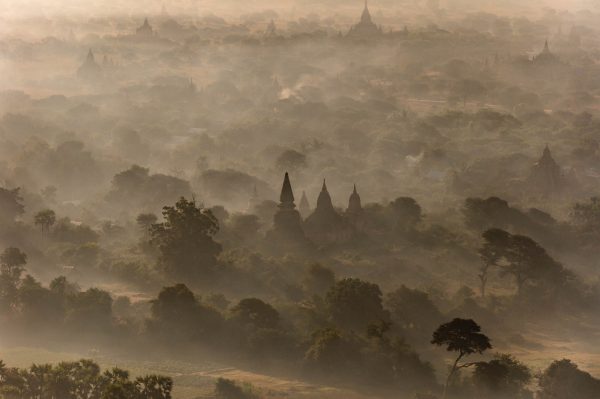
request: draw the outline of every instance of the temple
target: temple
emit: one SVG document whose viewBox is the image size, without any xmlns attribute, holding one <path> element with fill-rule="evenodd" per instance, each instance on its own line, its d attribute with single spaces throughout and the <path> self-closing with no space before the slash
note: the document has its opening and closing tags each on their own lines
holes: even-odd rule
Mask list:
<svg viewBox="0 0 600 399">
<path fill-rule="evenodd" d="M 361 17 L 360 22 L 352 26 L 346 37 L 357 40 L 369 40 L 381 36 L 383 33 L 380 27 L 377 26 L 372 20 L 371 15 L 369 11 L 367 1 L 365 0 L 365 5 Z"/>
<path fill-rule="evenodd" d="M 147 18 L 145 18 L 144 22 L 141 26 L 136 29 L 136 35 L 142 37 L 151 37 L 155 34 L 152 27 L 149 23 Z"/>
<path fill-rule="evenodd" d="M 360 196 L 357 191 L 356 185 L 355 183 L 353 190 L 353 191 L 349 198 L 349 201 L 346 213 L 351 214 L 357 214 L 361 212 L 362 212 L 362 207 L 361 200 Z"/>
<path fill-rule="evenodd" d="M 311 211 L 311 209 L 305 192 L 303 190 L 301 199 L 299 205 L 299 211 L 302 217 L 304 218 L 308 217 Z"/>
<path fill-rule="evenodd" d="M 544 65 L 555 64 L 559 62 L 559 61 L 558 57 L 551 52 L 549 47 L 548 40 L 546 40 L 542 52 L 533 58 L 532 62 L 535 64 L 546 64 Z"/>
<path fill-rule="evenodd" d="M 551 154 L 549 147 L 546 144 L 546 146 L 541 157 L 533 166 L 527 182 L 530 190 L 546 196 L 557 193 L 564 187 L 564 180 L 561 172 L 561 168 L 554 159 Z"/>
<path fill-rule="evenodd" d="M 316 244 L 321 245 L 330 244 L 342 241 L 346 239 L 348 235 L 348 229 L 341 215 L 334 209 L 331 198 L 324 179 L 322 188 L 317 200 L 317 204 L 315 210 L 305 221 L 305 230 L 308 237 Z"/>
<path fill-rule="evenodd" d="M 280 195 L 280 201 L 277 212 L 274 216 L 274 222 L 273 229 L 267 233 L 267 241 L 274 244 L 280 252 L 281 251 L 307 248 L 310 244 L 305 235 L 302 226 L 302 221 L 299 213 L 296 209 L 295 200 L 288 173 L 286 171 Z"/>
<path fill-rule="evenodd" d="M 277 36 L 277 28 L 275 23 L 273 19 L 272 18 L 269 24 L 268 24 L 264 34 L 265 37 L 273 37 Z"/>
<path fill-rule="evenodd" d="M 365 217 L 362 206 L 360 195 L 359 195 L 355 184 L 352 192 L 349 198 L 348 205 L 344 216 L 350 229 L 352 229 L 352 234 L 355 235 L 365 229 L 366 222 Z"/>
<path fill-rule="evenodd" d="M 92 50 L 90 48 L 84 62 L 79 68 L 77 74 L 80 78 L 87 79 L 96 79 L 102 76 L 102 67 L 96 62 L 95 57 Z"/>
</svg>

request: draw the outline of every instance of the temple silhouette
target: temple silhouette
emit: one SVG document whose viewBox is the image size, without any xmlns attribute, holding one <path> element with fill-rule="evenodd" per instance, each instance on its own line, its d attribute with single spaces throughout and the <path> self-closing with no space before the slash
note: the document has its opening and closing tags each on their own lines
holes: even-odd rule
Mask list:
<svg viewBox="0 0 600 399">
<path fill-rule="evenodd" d="M 355 40 L 370 40 L 379 37 L 383 35 L 382 29 L 375 24 L 372 19 L 368 6 L 367 0 L 365 0 L 364 8 L 361 17 L 360 21 L 356 24 L 352 26 L 346 36 L 347 38 Z"/>
</svg>

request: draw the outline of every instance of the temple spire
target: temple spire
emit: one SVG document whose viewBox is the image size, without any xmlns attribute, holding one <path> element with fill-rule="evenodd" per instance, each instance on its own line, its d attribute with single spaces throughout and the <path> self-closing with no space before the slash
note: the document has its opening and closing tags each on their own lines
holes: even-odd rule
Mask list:
<svg viewBox="0 0 600 399">
<path fill-rule="evenodd" d="M 547 38 L 545 41 L 544 48 L 542 52 L 542 53 L 547 54 L 551 53 L 550 52 L 548 41 Z"/>
<path fill-rule="evenodd" d="M 285 175 L 280 196 L 280 207 L 283 208 L 291 208 L 291 209 L 295 208 L 293 191 L 291 185 L 289 178 L 288 172 L 286 172 Z"/>
<path fill-rule="evenodd" d="M 322 189 L 318 197 L 316 209 L 319 210 L 329 210 L 329 209 L 333 210 L 333 206 L 331 198 L 326 185 L 326 181 L 324 178 L 323 182 Z"/>
<path fill-rule="evenodd" d="M 358 213 L 362 211 L 362 208 L 361 199 L 357 191 L 356 184 L 354 184 L 353 191 L 349 198 L 348 206 L 347 211 L 349 213 L 354 214 Z"/>
<path fill-rule="evenodd" d="M 371 23 L 372 21 L 370 13 L 368 8 L 368 4 L 367 0 L 365 0 L 365 3 L 362 15 L 361 16 L 361 22 L 364 23 Z"/>
<path fill-rule="evenodd" d="M 299 205 L 299 211 L 301 215 L 301 216 L 306 217 L 310 214 L 310 207 L 305 191 L 304 192 L 303 190 L 301 199 Z"/>
</svg>

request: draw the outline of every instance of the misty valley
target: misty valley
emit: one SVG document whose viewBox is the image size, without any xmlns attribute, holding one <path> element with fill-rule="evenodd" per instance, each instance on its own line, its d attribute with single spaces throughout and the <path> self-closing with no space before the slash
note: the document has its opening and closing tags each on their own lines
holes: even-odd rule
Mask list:
<svg viewBox="0 0 600 399">
<path fill-rule="evenodd" d="M 369 399 L 600 399 L 600 2 L 593 0 L 353 0 L 255 0 L 121 0 L 0 0 L 0 399 Z"/>
</svg>

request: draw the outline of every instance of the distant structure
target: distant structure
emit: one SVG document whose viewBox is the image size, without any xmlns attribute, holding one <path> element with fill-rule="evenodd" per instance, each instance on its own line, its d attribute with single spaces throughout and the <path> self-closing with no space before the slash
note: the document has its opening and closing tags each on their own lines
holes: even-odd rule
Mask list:
<svg viewBox="0 0 600 399">
<path fill-rule="evenodd" d="M 552 156 L 547 144 L 540 159 L 533 166 L 529 177 L 527 181 L 529 189 L 542 195 L 547 196 L 560 192 L 564 186 L 564 179 L 560 167 Z"/>
<path fill-rule="evenodd" d="M 533 63 L 536 64 L 548 65 L 555 64 L 559 63 L 559 58 L 551 52 L 549 47 L 548 40 L 546 40 L 542 52 L 533 58 Z"/>
<path fill-rule="evenodd" d="M 94 54 L 91 48 L 89 50 L 85 60 L 82 64 L 77 71 L 77 75 L 81 78 L 91 80 L 101 77 L 102 73 L 102 69 L 100 65 L 96 62 Z"/>
<path fill-rule="evenodd" d="M 341 215 L 334 209 L 331 198 L 324 179 L 321 192 L 319 194 L 316 207 L 314 211 L 305 221 L 305 230 L 308 237 L 317 245 L 324 245 L 344 241 L 348 236 L 348 229 Z"/>
<path fill-rule="evenodd" d="M 140 37 L 151 37 L 154 35 L 154 31 L 152 27 L 149 23 L 147 18 L 145 18 L 143 23 L 142 26 L 138 27 L 136 30 L 136 35 Z"/>
<path fill-rule="evenodd" d="M 367 0 L 365 0 L 365 5 L 361 17 L 360 22 L 351 27 L 346 37 L 351 39 L 358 40 L 370 40 L 378 37 L 382 35 L 383 33 L 382 29 L 375 24 L 372 20 L 370 12 L 369 12 Z"/>
<path fill-rule="evenodd" d="M 351 214 L 357 214 L 361 212 L 362 212 L 362 207 L 361 200 L 360 196 L 357 191 L 356 184 L 354 184 L 353 192 L 352 193 L 349 198 L 349 202 L 348 207 L 346 211 L 346 213 Z"/>
<path fill-rule="evenodd" d="M 301 199 L 299 205 L 299 211 L 302 217 L 304 218 L 308 217 L 311 211 L 311 209 L 305 192 L 303 190 Z"/>
<path fill-rule="evenodd" d="M 288 173 L 286 171 L 280 195 L 280 201 L 277 212 L 274 216 L 274 225 L 272 230 L 267 233 L 267 243 L 276 246 L 278 251 L 301 249 L 309 248 L 310 244 L 305 235 L 302 226 L 302 221 L 299 213 L 295 208 L 294 197 Z"/>
<path fill-rule="evenodd" d="M 277 28 L 275 23 L 273 19 L 272 18 L 269 24 L 268 24 L 264 34 L 265 37 L 276 37 L 277 35 Z"/>
<path fill-rule="evenodd" d="M 364 215 L 360 196 L 357 191 L 356 184 L 354 184 L 353 191 L 349 197 L 348 206 L 344 215 L 349 224 L 352 229 L 356 233 L 363 230 L 365 226 L 365 219 Z"/>
</svg>

